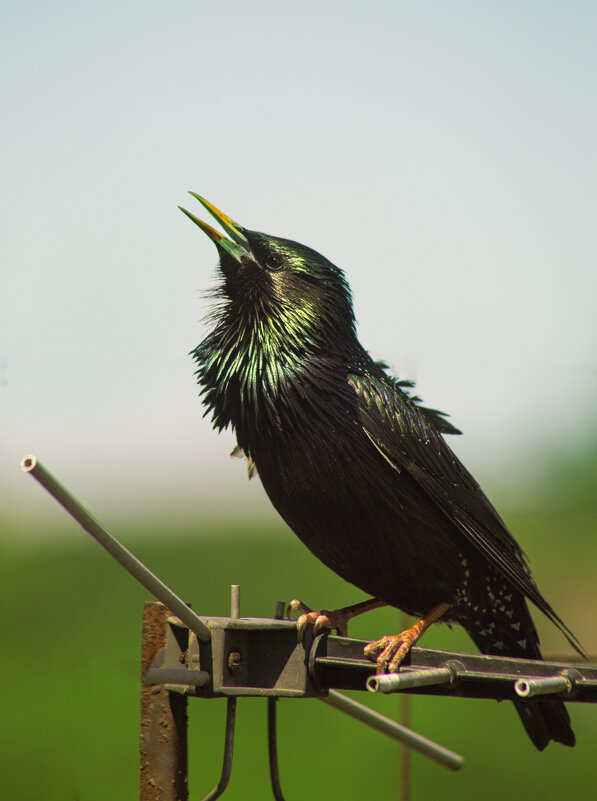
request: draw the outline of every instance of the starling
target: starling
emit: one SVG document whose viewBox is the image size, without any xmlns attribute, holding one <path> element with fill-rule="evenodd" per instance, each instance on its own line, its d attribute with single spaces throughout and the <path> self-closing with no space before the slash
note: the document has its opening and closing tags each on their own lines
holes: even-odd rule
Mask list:
<svg viewBox="0 0 597 801">
<path fill-rule="evenodd" d="M 214 328 L 192 353 L 205 407 L 218 431 L 233 426 L 240 452 L 245 454 L 277 511 L 304 544 L 329 568 L 371 596 L 370 600 L 339 610 L 315 612 L 297 600 L 291 606 L 300 612 L 299 633 L 308 623 L 345 632 L 348 619 L 376 606 L 391 605 L 420 620 L 413 627 L 397 635 L 385 636 L 367 646 L 365 654 L 376 661 L 378 672 L 394 671 L 427 627 L 438 619 L 463 626 L 483 653 L 541 660 L 538 636 L 526 603 L 531 600 L 562 632 L 579 652 L 580 644 L 538 590 L 521 549 L 478 484 L 453 453 L 443 436 L 460 433 L 439 411 L 425 407 L 412 392 L 412 383 L 389 376 L 386 365 L 374 361 L 358 340 L 350 290 L 343 272 L 315 250 L 296 242 L 245 229 L 200 196 L 191 193 L 219 223 L 227 237 L 181 207 L 182 211 L 208 235 L 218 249 L 220 278 L 210 319 Z M 542 751 L 551 739 L 572 747 L 575 739 L 564 703 L 514 702 L 534 746 Z"/>
</svg>

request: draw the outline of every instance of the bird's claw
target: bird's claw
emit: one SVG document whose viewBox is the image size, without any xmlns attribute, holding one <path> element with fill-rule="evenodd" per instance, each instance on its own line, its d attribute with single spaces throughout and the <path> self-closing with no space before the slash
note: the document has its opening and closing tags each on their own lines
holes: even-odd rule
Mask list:
<svg viewBox="0 0 597 801">
<path fill-rule="evenodd" d="M 297 620 L 297 639 L 300 644 L 303 638 L 306 627 L 311 624 L 313 625 L 313 634 L 317 635 L 324 629 L 331 630 L 336 629 L 340 636 L 346 636 L 347 629 L 348 617 L 343 610 L 331 611 L 326 610 L 314 611 L 309 607 L 298 599 L 294 599 L 288 606 L 287 616 L 290 620 L 290 613 L 300 611 L 301 613 Z"/>
<path fill-rule="evenodd" d="M 410 629 L 407 630 L 397 635 L 386 635 L 379 639 L 367 645 L 364 649 L 364 653 L 367 658 L 376 661 L 376 674 L 380 674 L 397 672 L 401 663 L 418 638 L 417 633 Z"/>
<path fill-rule="evenodd" d="M 367 645 L 364 650 L 365 656 L 377 663 L 376 674 L 397 672 L 402 661 L 429 626 L 435 622 L 450 608 L 451 604 L 447 602 L 439 602 L 427 614 L 411 627 L 396 635 L 387 635 Z"/>
</svg>

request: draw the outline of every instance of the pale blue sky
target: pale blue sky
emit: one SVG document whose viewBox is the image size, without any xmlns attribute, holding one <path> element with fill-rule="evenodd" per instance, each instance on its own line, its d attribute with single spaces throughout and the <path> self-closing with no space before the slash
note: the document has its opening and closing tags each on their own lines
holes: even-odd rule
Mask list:
<svg viewBox="0 0 597 801">
<path fill-rule="evenodd" d="M 12 504 L 14 518 L 55 521 L 61 516 L 18 469 L 19 457 L 32 450 L 102 517 L 153 515 L 160 503 L 206 515 L 215 499 L 239 517 L 246 508 L 268 510 L 262 492 L 227 455 L 233 441 L 213 434 L 198 402 L 189 352 L 202 337 L 203 296 L 213 277 L 216 249 L 176 208 L 179 203 L 200 212 L 185 190 L 198 191 L 247 227 L 303 241 L 346 269 L 353 290 L 361 340 L 374 356 L 385 359 L 403 377 L 416 378 L 425 401 L 447 411 L 466 434 L 454 445 L 471 470 L 484 479 L 500 469 L 515 487 L 533 470 L 532 456 L 582 440 L 593 428 L 597 394 L 596 321 L 597 5 L 585 2 L 453 2 L 153 3 L 23 2 L 4 8 L 0 79 L 3 99 L 0 355 L 0 474 L 3 511 Z"/>
</svg>

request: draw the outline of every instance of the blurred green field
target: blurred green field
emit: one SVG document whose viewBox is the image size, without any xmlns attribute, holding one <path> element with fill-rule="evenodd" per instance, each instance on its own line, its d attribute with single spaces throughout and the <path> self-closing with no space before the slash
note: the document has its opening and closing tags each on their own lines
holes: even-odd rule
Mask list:
<svg viewBox="0 0 597 801">
<path fill-rule="evenodd" d="M 81 530 L 65 516 L 64 537 L 43 543 L 12 527 L 12 537 L 2 539 L 0 575 L 3 696 L 0 753 L 1 796 L 12 801 L 116 801 L 138 797 L 138 755 L 140 627 L 145 592 Z M 537 797 L 543 800 L 589 798 L 596 785 L 597 708 L 570 704 L 578 745 L 573 751 L 553 744 L 541 755 L 529 743 L 512 706 L 491 701 L 413 698 L 412 727 L 466 757 L 466 766 L 454 774 L 415 754 L 412 759 L 412 798 L 500 799 Z M 331 608 L 362 599 L 362 594 L 336 577 L 320 564 L 281 523 L 267 528 L 203 529 L 189 522 L 188 526 L 149 532 L 112 530 L 118 537 L 202 614 L 228 615 L 230 583 L 241 584 L 241 615 L 272 616 L 276 600 L 299 596 L 314 606 Z M 391 740 L 315 700 L 286 700 L 279 702 L 279 752 L 282 786 L 288 798 L 337 799 L 398 798 L 398 746 Z M 538 582 L 546 595 L 592 653 L 597 653 L 596 598 L 597 553 L 595 508 L 581 503 L 542 513 L 506 517 L 528 553 Z M 265 703 L 257 699 L 239 700 L 233 773 L 225 798 L 246 800 L 271 798 L 267 768 Z M 201 799 L 216 782 L 219 775 L 224 730 L 224 701 L 190 701 L 190 798 Z M 371 638 L 399 629 L 398 612 L 380 609 L 353 622 L 351 635 Z M 427 646 L 471 650 L 466 634 L 437 625 L 424 639 Z M 540 620 L 544 652 L 570 653 L 565 642 L 554 629 Z M 397 716 L 399 699 L 360 693 L 359 699 L 388 715 Z"/>
</svg>

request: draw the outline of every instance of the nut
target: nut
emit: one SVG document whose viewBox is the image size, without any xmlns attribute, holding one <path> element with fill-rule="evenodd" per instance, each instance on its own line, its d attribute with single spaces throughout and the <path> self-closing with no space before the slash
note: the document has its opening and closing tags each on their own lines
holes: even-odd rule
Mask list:
<svg viewBox="0 0 597 801">
<path fill-rule="evenodd" d="M 240 652 L 236 649 L 232 649 L 228 654 L 227 662 L 227 666 L 228 670 L 231 674 L 236 674 L 241 670 L 242 664 L 242 656 Z"/>
</svg>

